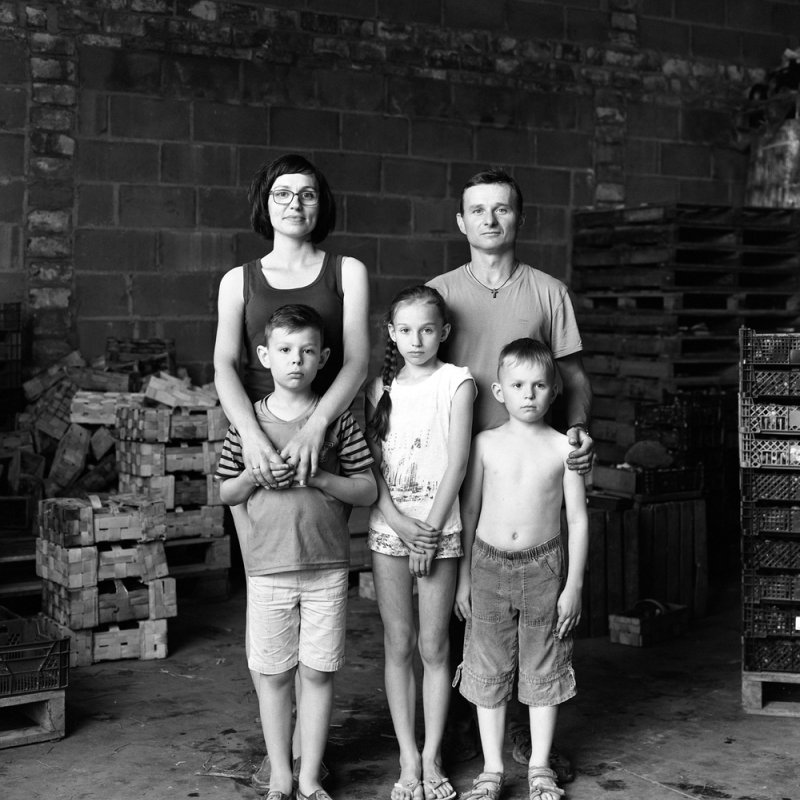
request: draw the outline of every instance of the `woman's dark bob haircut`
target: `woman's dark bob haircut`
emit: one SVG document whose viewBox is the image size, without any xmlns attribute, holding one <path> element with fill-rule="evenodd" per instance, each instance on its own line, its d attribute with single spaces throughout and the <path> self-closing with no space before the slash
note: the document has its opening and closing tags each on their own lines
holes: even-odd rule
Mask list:
<svg viewBox="0 0 800 800">
<path fill-rule="evenodd" d="M 275 181 L 282 175 L 291 174 L 307 174 L 315 178 L 319 194 L 318 217 L 317 223 L 310 237 L 312 243 L 317 244 L 323 241 L 335 226 L 336 214 L 334 197 L 324 176 L 310 161 L 298 154 L 286 154 L 263 166 L 254 174 L 247 197 L 251 206 L 250 220 L 253 231 L 268 240 L 273 239 L 274 233 L 270 220 L 268 208 L 269 194 Z"/>
</svg>

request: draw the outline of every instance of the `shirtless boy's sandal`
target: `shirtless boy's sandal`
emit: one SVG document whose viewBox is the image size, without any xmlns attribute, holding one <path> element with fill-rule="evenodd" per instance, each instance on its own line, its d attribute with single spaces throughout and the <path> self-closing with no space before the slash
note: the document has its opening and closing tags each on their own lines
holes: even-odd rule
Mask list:
<svg viewBox="0 0 800 800">
<path fill-rule="evenodd" d="M 329 794 L 323 789 L 316 790 L 308 795 L 304 795 L 299 788 L 296 791 L 296 800 L 332 800 Z"/>
<path fill-rule="evenodd" d="M 448 777 L 440 775 L 422 780 L 425 800 L 454 800 L 457 795 Z"/>
<path fill-rule="evenodd" d="M 556 773 L 552 770 L 546 767 L 530 767 L 528 771 L 529 800 L 558 800 L 565 795 L 565 791 L 557 786 L 556 779 Z"/>
<path fill-rule="evenodd" d="M 301 755 L 293 759 L 293 769 L 292 776 L 294 789 L 296 790 L 298 784 L 301 765 Z M 320 782 L 324 782 L 330 775 L 330 771 L 324 762 L 320 762 L 319 777 Z"/>
<path fill-rule="evenodd" d="M 391 794 L 391 800 L 421 800 L 420 794 L 421 782 L 417 779 L 412 779 L 404 782 L 399 781 L 394 784 Z"/>
<path fill-rule="evenodd" d="M 272 790 L 268 792 L 264 800 L 292 800 L 291 795 L 281 792 L 277 790 Z"/>
<path fill-rule="evenodd" d="M 468 791 L 460 795 L 460 800 L 498 800 L 504 783 L 504 774 L 499 772 L 484 772 L 479 774 Z"/>
<path fill-rule="evenodd" d="M 251 784 L 256 791 L 260 793 L 269 793 L 270 785 L 271 765 L 269 760 L 269 756 L 265 755 L 259 768 L 251 777 Z"/>
</svg>

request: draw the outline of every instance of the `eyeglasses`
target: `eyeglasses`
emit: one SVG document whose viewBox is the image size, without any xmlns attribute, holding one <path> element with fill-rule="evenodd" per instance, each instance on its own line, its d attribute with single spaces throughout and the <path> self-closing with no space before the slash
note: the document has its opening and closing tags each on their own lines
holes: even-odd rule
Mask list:
<svg viewBox="0 0 800 800">
<path fill-rule="evenodd" d="M 280 205 L 289 205 L 295 196 L 299 197 L 300 203 L 304 206 L 314 206 L 318 204 L 319 200 L 319 196 L 317 191 L 309 189 L 304 189 L 298 192 L 294 192 L 287 189 L 278 189 L 269 192 L 275 202 Z"/>
</svg>

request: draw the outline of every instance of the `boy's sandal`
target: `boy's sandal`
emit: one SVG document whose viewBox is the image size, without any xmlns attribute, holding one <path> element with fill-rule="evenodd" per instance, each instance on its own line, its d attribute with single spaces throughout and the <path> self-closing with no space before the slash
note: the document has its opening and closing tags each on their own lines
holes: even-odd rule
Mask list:
<svg viewBox="0 0 800 800">
<path fill-rule="evenodd" d="M 391 794 L 391 800 L 420 800 L 418 793 L 421 783 L 418 779 L 412 779 L 404 782 L 397 781 L 394 785 Z"/>
<path fill-rule="evenodd" d="M 291 795 L 276 790 L 269 791 L 264 800 L 291 800 Z"/>
<path fill-rule="evenodd" d="M 454 800 L 457 794 L 450 782 L 449 778 L 443 775 L 429 778 L 422 780 L 425 800 Z M 444 793 L 438 794 L 439 790 L 444 790 Z"/>
<path fill-rule="evenodd" d="M 299 788 L 295 790 L 296 794 L 296 800 L 332 800 L 329 794 L 323 789 L 317 789 L 308 795 L 304 795 Z"/>
<path fill-rule="evenodd" d="M 565 795 L 565 791 L 557 786 L 556 779 L 556 773 L 552 770 L 546 767 L 530 767 L 528 771 L 529 795 L 529 800 L 558 800 Z"/>
<path fill-rule="evenodd" d="M 484 772 L 479 774 L 473 782 L 472 787 L 465 793 L 461 793 L 460 800 L 498 800 L 504 783 L 504 774 L 499 772 Z"/>
<path fill-rule="evenodd" d="M 293 770 L 292 774 L 293 782 L 293 786 L 296 791 L 299 780 L 299 776 L 301 767 L 301 755 L 293 759 Z M 330 775 L 330 771 L 324 762 L 320 762 L 319 775 L 319 779 L 322 784 Z"/>
</svg>

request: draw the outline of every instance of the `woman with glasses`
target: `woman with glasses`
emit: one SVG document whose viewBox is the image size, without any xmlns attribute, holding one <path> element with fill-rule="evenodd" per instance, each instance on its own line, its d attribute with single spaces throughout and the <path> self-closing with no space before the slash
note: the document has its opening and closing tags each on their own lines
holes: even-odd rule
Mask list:
<svg viewBox="0 0 800 800">
<path fill-rule="evenodd" d="M 214 353 L 215 383 L 225 415 L 241 436 L 244 465 L 256 484 L 276 490 L 288 490 L 293 483 L 304 485 L 308 476 L 315 475 L 326 429 L 350 406 L 366 377 L 369 355 L 368 310 L 368 279 L 365 265 L 357 259 L 333 255 L 319 247 L 335 224 L 335 202 L 324 175 L 301 155 L 287 154 L 260 168 L 253 177 L 248 196 L 252 229 L 273 245 L 263 257 L 229 270 L 221 280 L 218 297 L 218 323 Z M 260 364 L 256 347 L 264 344 L 265 324 L 276 309 L 287 304 L 309 305 L 321 315 L 324 325 L 324 344 L 331 354 L 312 385 L 320 400 L 299 432 L 280 451 L 272 445 L 256 420 L 253 404 L 273 392 L 271 373 Z M 240 542 L 249 522 L 244 504 L 231 509 Z M 269 790 L 269 764 L 268 759 L 253 777 L 254 786 L 261 791 Z M 302 783 L 318 784 L 319 776 L 302 772 Z M 303 766 L 298 757 L 295 761 L 295 780 Z"/>
</svg>

